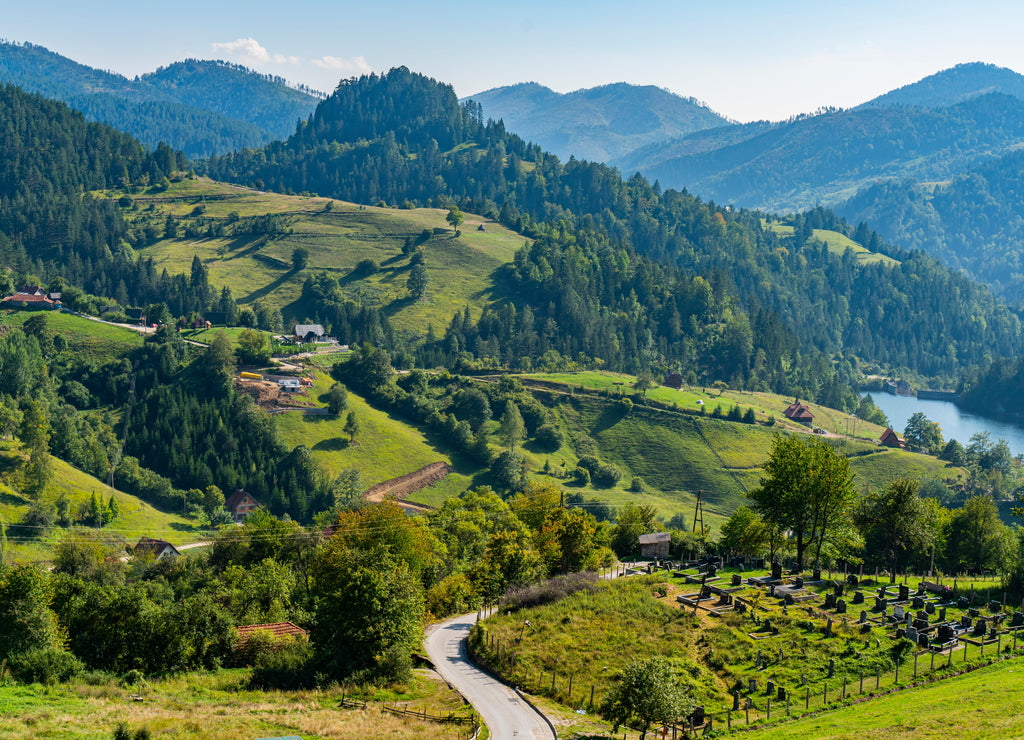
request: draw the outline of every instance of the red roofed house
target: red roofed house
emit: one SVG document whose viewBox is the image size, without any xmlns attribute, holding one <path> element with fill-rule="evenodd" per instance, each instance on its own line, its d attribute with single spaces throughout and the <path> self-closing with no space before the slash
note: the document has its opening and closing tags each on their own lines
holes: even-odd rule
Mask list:
<svg viewBox="0 0 1024 740">
<path fill-rule="evenodd" d="M 19 292 L 0 301 L 0 305 L 6 308 L 36 310 L 52 310 L 60 306 L 59 301 L 56 301 L 42 294 L 32 293 L 21 293 Z"/>
<path fill-rule="evenodd" d="M 801 405 L 798 400 L 785 409 L 784 416 L 796 422 L 810 426 L 813 421 L 813 415 L 807 406 L 802 404 Z"/>
<path fill-rule="evenodd" d="M 903 448 L 905 444 L 904 440 L 900 439 L 896 433 L 891 428 L 887 428 L 880 437 L 880 444 L 888 447 L 897 448 Z"/>
<path fill-rule="evenodd" d="M 172 559 L 180 557 L 181 553 L 170 543 L 162 540 L 142 536 L 138 543 L 133 549 L 133 555 L 137 557 L 139 556 L 152 555 L 155 560 L 168 559 Z"/>
<path fill-rule="evenodd" d="M 242 489 L 238 489 L 225 501 L 225 508 L 232 516 L 236 523 L 242 523 L 248 516 L 252 512 L 256 510 L 260 506 L 257 500 Z"/>
<path fill-rule="evenodd" d="M 266 632 L 272 637 L 272 649 L 280 649 L 295 641 L 308 639 L 308 632 L 291 622 L 278 622 L 261 624 L 245 625 L 236 627 L 237 639 L 235 646 L 236 655 L 243 661 L 253 656 L 246 654 L 249 640 L 256 632 Z"/>
</svg>

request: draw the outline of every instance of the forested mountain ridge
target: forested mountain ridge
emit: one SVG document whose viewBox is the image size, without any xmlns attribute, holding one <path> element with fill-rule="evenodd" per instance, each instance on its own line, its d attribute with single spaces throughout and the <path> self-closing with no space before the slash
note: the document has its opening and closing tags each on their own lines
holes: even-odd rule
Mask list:
<svg viewBox="0 0 1024 740">
<path fill-rule="evenodd" d="M 617 83 L 561 94 L 536 83 L 523 83 L 489 90 L 468 97 L 482 106 L 484 117 L 502 121 L 508 130 L 566 160 L 571 156 L 592 161 L 607 162 L 638 148 L 729 123 L 726 119 L 695 99 L 682 97 L 657 87 Z"/>
<path fill-rule="evenodd" d="M 634 158 L 624 163 L 668 187 L 684 187 L 701 196 L 745 207 L 790 211 L 843 201 L 882 176 L 938 180 L 965 171 L 976 159 L 1011 150 L 1024 140 L 1024 100 L 994 91 L 947 107 L 932 109 L 905 107 L 867 108 L 831 111 L 770 126 L 762 131 L 748 124 L 744 131 L 753 134 L 715 149 L 701 149 L 666 159 L 655 147 L 647 148 L 643 162 Z"/>
<path fill-rule="evenodd" d="M 248 146 L 258 146 L 293 131 L 296 120 L 310 114 L 318 96 L 288 87 L 283 80 L 267 77 L 235 65 L 191 60 L 175 64 L 135 80 L 82 65 L 37 45 L 0 43 L 0 81 L 65 102 L 84 113 L 88 119 L 106 123 L 135 137 L 152 150 L 162 141 L 194 158 Z"/>
<path fill-rule="evenodd" d="M 834 229 L 865 243 L 882 244 L 866 227 L 855 230 L 823 209 L 795 218 L 791 237 L 764 227 L 760 214 L 714 206 L 682 192 L 657 189 L 639 176 L 624 181 L 613 168 L 582 161 L 562 162 L 493 122 L 484 123 L 481 107 L 472 100 L 461 107 L 450 87 L 402 69 L 343 82 L 288 141 L 209 160 L 208 171 L 215 178 L 283 192 L 312 192 L 353 201 L 453 206 L 491 216 L 536 239 L 519 253 L 508 275 L 517 298 L 510 305 L 485 312 L 479 323 L 461 315 L 453 319 L 445 335 L 422 349 L 433 360 L 455 361 L 461 353 L 511 364 L 555 350 L 563 355 L 598 358 L 610 368 L 692 367 L 697 377 L 803 393 L 808 398 L 836 393 L 831 359 L 847 356 L 952 379 L 964 368 L 992 355 L 1012 354 L 1019 345 L 1020 318 L 984 290 L 920 254 L 901 255 L 899 266 L 859 265 L 852 255 L 835 255 L 812 237 L 814 229 Z"/>
<path fill-rule="evenodd" d="M 1017 303 L 1024 303 L 1024 192 L 1024 154 L 1015 152 L 983 162 L 964 173 L 939 183 L 910 180 L 884 181 L 864 189 L 835 209 L 852 221 L 867 220 L 894 244 L 907 249 L 920 249 L 956 269 L 962 269 L 973 278 L 989 284 L 995 292 Z"/>
</svg>

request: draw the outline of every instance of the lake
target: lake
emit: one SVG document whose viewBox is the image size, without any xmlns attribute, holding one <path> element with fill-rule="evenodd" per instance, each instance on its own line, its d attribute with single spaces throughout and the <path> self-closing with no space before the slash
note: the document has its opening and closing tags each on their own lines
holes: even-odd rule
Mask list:
<svg viewBox="0 0 1024 740">
<path fill-rule="evenodd" d="M 913 413 L 922 412 L 930 420 L 940 424 L 944 441 L 955 439 L 966 447 L 971 437 L 978 432 L 989 432 L 993 442 L 999 439 L 1005 440 L 1014 456 L 1024 454 L 1024 428 L 1013 424 L 963 412 L 953 402 L 937 400 L 922 400 L 915 397 L 890 395 L 884 392 L 871 393 L 875 403 L 887 416 L 893 429 L 901 436 L 909 418 Z"/>
</svg>

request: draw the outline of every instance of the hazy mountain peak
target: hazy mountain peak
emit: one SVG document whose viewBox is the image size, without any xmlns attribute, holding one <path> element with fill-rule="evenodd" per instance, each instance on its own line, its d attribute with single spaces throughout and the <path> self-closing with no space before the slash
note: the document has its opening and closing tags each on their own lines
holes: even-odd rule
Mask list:
<svg viewBox="0 0 1024 740">
<path fill-rule="evenodd" d="M 913 106 L 925 108 L 938 108 L 950 106 L 989 93 L 997 92 L 1024 99 L 1024 76 L 1009 69 L 982 62 L 973 62 L 960 64 L 884 94 L 859 106 L 861 108 L 874 108 L 904 106 Z"/>
</svg>

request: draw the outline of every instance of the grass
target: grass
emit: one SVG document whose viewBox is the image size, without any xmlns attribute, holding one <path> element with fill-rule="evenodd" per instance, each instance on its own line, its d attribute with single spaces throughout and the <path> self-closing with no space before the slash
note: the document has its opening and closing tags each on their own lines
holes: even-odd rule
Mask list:
<svg viewBox="0 0 1024 740">
<path fill-rule="evenodd" d="M 928 738 L 1007 738 L 1024 736 L 1024 716 L 1018 711 L 1024 698 L 1023 666 L 1019 659 L 995 664 L 954 679 L 945 680 L 907 692 L 902 692 L 853 706 L 781 724 L 776 727 L 744 733 L 743 737 L 753 740 L 829 738 L 841 740 L 874 736 L 894 740 Z"/>
<path fill-rule="evenodd" d="M 366 709 L 340 708 L 341 689 L 320 691 L 254 691 L 246 688 L 247 670 L 225 670 L 213 673 L 191 673 L 150 682 L 144 689 L 120 687 L 112 681 L 52 686 L 0 686 L 0 740 L 26 740 L 43 737 L 64 740 L 107 740 L 119 722 L 125 722 L 133 731 L 145 727 L 156 737 L 169 736 L 186 739 L 249 740 L 254 737 L 300 735 L 306 739 L 358 740 L 385 736 L 402 740 L 435 740 L 439 737 L 455 737 L 455 727 L 426 720 L 392 715 L 381 710 L 381 700 L 438 713 L 469 714 L 457 694 L 443 683 L 418 671 L 408 685 L 370 695 Z M 131 697 L 141 693 L 141 701 L 133 701 Z"/>
<path fill-rule="evenodd" d="M 136 206 L 127 213 L 139 223 L 161 225 L 168 215 L 174 216 L 183 228 L 188 222 L 226 220 L 233 211 L 243 218 L 276 213 L 288 219 L 290 233 L 278 235 L 265 242 L 261 237 L 245 235 L 223 238 L 164 238 L 140 250 L 140 255 L 153 258 L 157 268 L 188 275 L 193 257 L 197 254 L 208 269 L 211 286 L 228 286 L 240 304 L 249 304 L 259 299 L 299 320 L 312 311 L 298 299 L 306 276 L 322 269 L 341 279 L 346 294 L 354 300 L 365 300 L 382 308 L 396 329 L 423 334 L 431 324 L 439 331 L 450 321 L 452 314 L 468 305 L 477 315 L 491 299 L 504 294 L 496 273 L 524 242 L 524 237 L 482 217 L 467 213 L 460 237 L 456 237 L 444 221 L 447 211 L 440 209 L 403 209 L 363 206 L 317 197 L 291 196 L 253 191 L 200 178 L 175 183 L 165 193 L 132 195 Z M 410 261 L 400 252 L 406 237 L 417 237 L 425 230 L 440 230 L 422 246 L 430 284 L 425 300 L 409 301 L 405 287 Z M 357 280 L 347 276 L 356 264 L 369 258 L 382 267 L 378 273 Z M 291 269 L 292 252 L 300 247 L 310 251 L 309 268 L 299 273 Z M 199 204 L 207 210 L 200 216 L 190 215 Z"/>
</svg>

